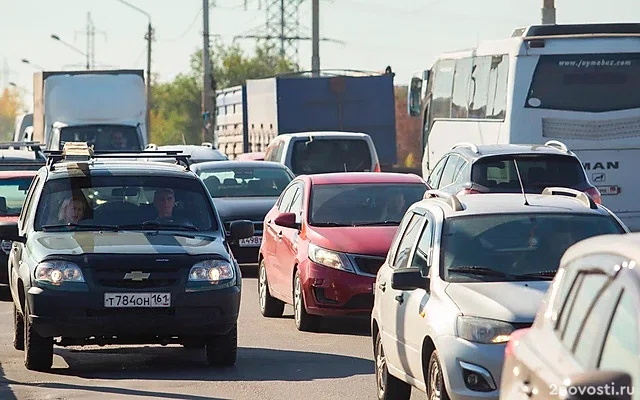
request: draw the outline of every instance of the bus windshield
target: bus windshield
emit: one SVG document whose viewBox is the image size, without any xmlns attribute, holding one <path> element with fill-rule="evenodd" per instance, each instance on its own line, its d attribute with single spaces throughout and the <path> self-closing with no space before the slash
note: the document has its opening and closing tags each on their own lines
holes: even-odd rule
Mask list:
<svg viewBox="0 0 640 400">
<path fill-rule="evenodd" d="M 552 55 L 540 56 L 529 91 L 525 107 L 532 108 L 588 112 L 602 112 L 640 108 L 640 98 L 637 94 L 640 90 L 640 53 L 626 53 L 622 54 L 592 54 Z"/>
</svg>

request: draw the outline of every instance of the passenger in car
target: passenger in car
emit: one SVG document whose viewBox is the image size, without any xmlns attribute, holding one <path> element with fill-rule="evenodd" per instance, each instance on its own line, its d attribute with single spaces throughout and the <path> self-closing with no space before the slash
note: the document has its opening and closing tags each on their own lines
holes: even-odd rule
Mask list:
<svg viewBox="0 0 640 400">
<path fill-rule="evenodd" d="M 155 207 L 158 214 L 157 217 L 159 219 L 173 219 L 173 212 L 175 205 L 175 195 L 173 190 L 168 188 L 163 188 L 165 189 L 160 189 L 155 192 L 154 197 L 153 203 Z"/>
<path fill-rule="evenodd" d="M 66 198 L 62 203 L 60 209 L 58 213 L 58 218 L 60 222 L 64 224 L 75 223 L 85 218 L 88 210 L 89 206 L 86 200 L 82 194 L 72 194 L 71 197 Z"/>
</svg>

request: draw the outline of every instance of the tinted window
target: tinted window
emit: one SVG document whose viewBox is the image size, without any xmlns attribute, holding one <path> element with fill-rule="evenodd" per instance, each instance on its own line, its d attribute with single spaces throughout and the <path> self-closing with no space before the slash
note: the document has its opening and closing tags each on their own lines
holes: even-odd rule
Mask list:
<svg viewBox="0 0 640 400">
<path fill-rule="evenodd" d="M 594 306 L 584 321 L 575 348 L 574 352 L 576 360 L 586 369 L 591 369 L 595 354 L 594 349 L 601 345 L 604 334 L 606 330 L 606 326 L 611 317 L 611 313 L 619 296 L 620 290 L 613 287 L 614 286 L 608 286 L 596 301 Z"/>
<path fill-rule="evenodd" d="M 450 218 L 446 221 L 442 248 L 443 256 L 442 261 L 447 280 L 473 280 L 478 278 L 490 280 L 528 279 L 517 275 L 551 272 L 546 279 L 551 279 L 558 266 L 561 257 L 568 247 L 581 240 L 594 236 L 603 234 L 624 233 L 614 219 L 608 216 L 577 214 L 526 214 L 480 215 Z M 452 267 L 483 267 L 509 276 L 501 276 L 494 274 L 481 276 L 462 271 L 448 272 Z"/>
<path fill-rule="evenodd" d="M 34 178 L 28 177 L 30 178 L 20 178 L 0 179 L 0 216 L 18 216 L 22 209 L 30 185 Z"/>
<path fill-rule="evenodd" d="M 426 186 L 422 184 L 402 184 L 392 183 L 390 184 L 338 184 L 314 185 L 311 190 L 311 198 L 309 218 L 309 224 L 320 226 L 343 225 L 347 226 L 362 225 L 398 225 L 406 212 L 410 205 L 422 199 L 426 190 Z"/>
<path fill-rule="evenodd" d="M 640 100 L 637 94 L 640 90 L 640 53 L 628 53 L 626 54 L 591 54 L 540 56 L 529 91 L 525 107 L 573 111 L 600 112 L 636 108 L 640 107 Z"/>
<path fill-rule="evenodd" d="M 160 176 L 147 176 L 143 177 L 125 176 L 92 176 L 90 177 L 77 177 L 51 180 L 46 183 L 38 205 L 35 228 L 40 231 L 44 226 L 76 223 L 83 225 L 117 225 L 124 229 L 142 229 L 143 224 L 161 229 L 199 230 L 205 231 L 218 229 L 211 205 L 211 199 L 199 180 Z M 78 226 L 76 229 L 87 229 Z M 67 228 L 50 228 L 54 229 L 69 229 Z"/>
<path fill-rule="evenodd" d="M 434 118 L 451 118 L 451 107 L 453 83 L 455 68 L 455 60 L 443 60 L 438 62 L 433 85 L 433 94 L 431 104 L 431 111 Z"/>
<path fill-rule="evenodd" d="M 445 156 L 438 162 L 430 174 L 430 175 L 427 181 L 428 185 L 433 188 L 437 188 L 439 184 L 443 169 L 444 169 L 446 161 L 447 161 L 447 156 Z"/>
<path fill-rule="evenodd" d="M 469 84 L 473 63 L 472 58 L 464 58 L 456 61 L 456 65 L 453 90 L 451 116 L 453 118 L 468 118 Z"/>
<path fill-rule="evenodd" d="M 567 323 L 564 331 L 562 334 L 562 342 L 567 349 L 572 350 L 578 335 L 582 323 L 586 317 L 589 310 L 601 290 L 604 286 L 608 279 L 606 275 L 602 274 L 586 274 L 583 279 L 574 298 L 572 303 L 565 306 L 570 308 L 561 311 L 568 314 Z"/>
<path fill-rule="evenodd" d="M 530 156 L 526 155 L 512 155 L 496 157 L 486 157 L 474 162 L 472 169 L 472 181 L 486 187 L 488 191 L 511 192 L 521 192 L 521 189 L 514 161 L 516 160 L 526 193 L 541 193 L 547 187 L 556 186 L 582 189 L 579 186 L 587 183 L 582 165 L 578 159 L 569 156 L 541 155 Z"/>
<path fill-rule="evenodd" d="M 279 168 L 251 167 L 239 167 L 233 168 L 202 170 L 198 174 L 203 180 L 213 198 L 224 197 L 278 197 L 284 189 L 291 181 L 292 177 L 285 169 Z"/>
<path fill-rule="evenodd" d="M 86 126 L 71 126 L 60 129 L 60 148 L 63 149 L 65 142 L 86 142 L 96 150 L 109 151 L 114 151 L 141 150 L 142 148 L 138 138 L 138 132 L 136 127 L 132 126 L 92 125 Z"/>
<path fill-rule="evenodd" d="M 432 230 L 433 228 L 428 219 L 425 219 L 425 223 L 423 231 L 420 238 L 410 265 L 412 267 L 418 268 L 422 271 L 427 271 L 428 267 L 428 262 L 431 256 Z"/>
<path fill-rule="evenodd" d="M 289 212 L 296 214 L 296 222 L 300 223 L 302 215 L 301 214 L 303 204 L 304 190 L 303 186 L 299 184 L 299 190 L 297 190 L 292 200 L 292 204 L 289 210 Z"/>
<path fill-rule="evenodd" d="M 455 155 L 451 155 L 447 161 L 443 172 L 442 177 L 438 185 L 438 189 L 449 185 L 454 182 L 455 177 L 457 172 L 459 172 L 460 166 L 464 163 L 464 159 L 460 157 Z"/>
<path fill-rule="evenodd" d="M 278 209 L 281 213 L 286 212 L 287 212 L 292 202 L 294 196 L 297 190 L 298 186 L 294 184 L 283 192 L 280 198 L 280 203 L 279 201 Z"/>
<path fill-rule="evenodd" d="M 474 58 L 474 63 L 471 76 L 470 85 L 470 100 L 468 117 L 481 119 L 485 118 L 488 99 L 489 74 L 491 65 L 491 57 L 484 56 Z"/>
<path fill-rule="evenodd" d="M 504 119 L 506 114 L 508 77 L 509 67 L 509 60 L 507 55 L 500 55 L 496 56 L 491 56 L 491 63 L 489 75 L 488 105 L 487 107 L 486 118 L 491 119 Z"/>
<path fill-rule="evenodd" d="M 411 251 L 421 228 L 424 218 L 416 214 L 414 214 L 405 233 L 400 242 L 397 252 L 396 258 L 394 262 L 394 268 L 403 268 L 407 267 Z"/>
<path fill-rule="evenodd" d="M 314 139 L 312 140 L 297 140 L 293 143 L 292 158 L 292 166 L 291 170 L 297 175 L 304 174 L 313 174 L 337 172 L 361 172 L 373 170 L 372 157 L 367 140 L 361 139 Z"/>
<path fill-rule="evenodd" d="M 630 373 L 632 380 L 636 387 L 636 397 L 639 392 L 637 392 L 638 382 L 640 382 L 640 349 L 638 343 L 638 332 L 640 328 L 638 320 L 638 305 L 633 303 L 632 296 L 624 292 L 616 309 L 609 329 L 606 337 L 599 365 L 599 369 L 606 370 L 621 370 Z"/>
</svg>

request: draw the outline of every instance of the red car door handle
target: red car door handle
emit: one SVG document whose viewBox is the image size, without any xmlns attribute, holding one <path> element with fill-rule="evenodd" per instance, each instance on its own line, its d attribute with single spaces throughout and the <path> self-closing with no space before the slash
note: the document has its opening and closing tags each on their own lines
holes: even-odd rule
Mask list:
<svg viewBox="0 0 640 400">
<path fill-rule="evenodd" d="M 278 238 L 282 238 L 283 234 L 283 233 L 281 230 L 277 235 Z"/>
</svg>

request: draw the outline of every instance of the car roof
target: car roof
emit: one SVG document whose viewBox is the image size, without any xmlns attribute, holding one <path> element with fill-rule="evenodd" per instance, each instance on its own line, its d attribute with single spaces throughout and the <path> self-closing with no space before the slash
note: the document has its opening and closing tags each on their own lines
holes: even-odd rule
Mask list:
<svg viewBox="0 0 640 400">
<path fill-rule="evenodd" d="M 38 170 L 12 170 L 8 171 L 0 171 L 0 179 L 22 178 L 23 177 L 34 177 L 38 174 Z"/>
<path fill-rule="evenodd" d="M 223 161 L 213 161 L 198 163 L 192 166 L 191 169 L 195 172 L 207 170 L 225 170 L 235 168 L 262 168 L 287 169 L 287 167 L 280 163 L 270 161 L 248 160 L 225 160 Z"/>
<path fill-rule="evenodd" d="M 306 138 L 310 136 L 315 137 L 319 137 L 344 138 L 362 138 L 369 137 L 369 135 L 365 133 L 355 132 L 328 131 L 327 131 L 311 131 L 307 132 L 301 132 L 281 134 L 276 137 L 302 138 Z"/>
<path fill-rule="evenodd" d="M 525 205 L 525 199 L 521 193 L 492 193 L 490 194 L 475 194 L 458 196 L 442 194 L 442 196 L 429 198 L 416 203 L 411 207 L 424 208 L 435 203 L 441 206 L 446 218 L 476 215 L 527 213 L 534 213 L 538 214 L 551 213 L 586 214 L 609 216 L 610 214 L 605 208 L 596 204 L 585 195 L 581 198 L 562 195 L 538 194 L 526 194 L 528 205 Z M 463 209 L 459 210 L 453 206 L 456 199 L 461 203 Z M 426 195 L 438 191 L 428 191 Z"/>
<path fill-rule="evenodd" d="M 223 153 L 217 149 L 206 146 L 198 145 L 165 145 L 161 146 L 158 146 L 158 150 L 166 150 L 170 151 L 172 150 L 181 151 L 185 154 L 190 154 L 190 161 L 196 161 L 201 159 L 214 160 L 228 160 L 228 157 Z"/>
<path fill-rule="evenodd" d="M 575 156 L 572 152 L 562 150 L 558 147 L 535 144 L 497 144 L 481 145 L 459 144 L 453 147 L 450 151 L 453 152 L 463 153 L 469 157 L 477 159 L 490 156 L 525 154 L 542 154 L 575 157 Z"/>
<path fill-rule="evenodd" d="M 575 244 L 567 249 L 562 258 L 561 265 L 565 266 L 566 262 L 580 256 L 597 253 L 617 254 L 631 261 L 634 261 L 633 268 L 640 278 L 640 265 L 636 264 L 640 261 L 635 261 L 640 259 L 640 232 L 635 232 L 622 235 L 614 234 L 601 235 L 585 239 Z M 614 267 L 612 264 L 610 267 Z"/>
<path fill-rule="evenodd" d="M 422 178 L 414 174 L 375 172 L 341 172 L 339 173 L 328 173 L 322 174 L 306 175 L 304 179 L 307 179 L 314 185 L 342 184 L 359 183 L 423 183 L 426 187 L 426 184 Z"/>
<path fill-rule="evenodd" d="M 55 168 L 49 171 L 49 179 L 66 178 L 72 176 L 77 176 L 78 171 L 89 171 L 89 175 L 100 176 L 161 176 L 189 178 L 197 179 L 196 175 L 182 165 L 153 161 L 142 161 L 115 159 L 99 159 L 95 160 L 78 162 L 74 161 L 62 161 L 54 164 Z"/>
</svg>

